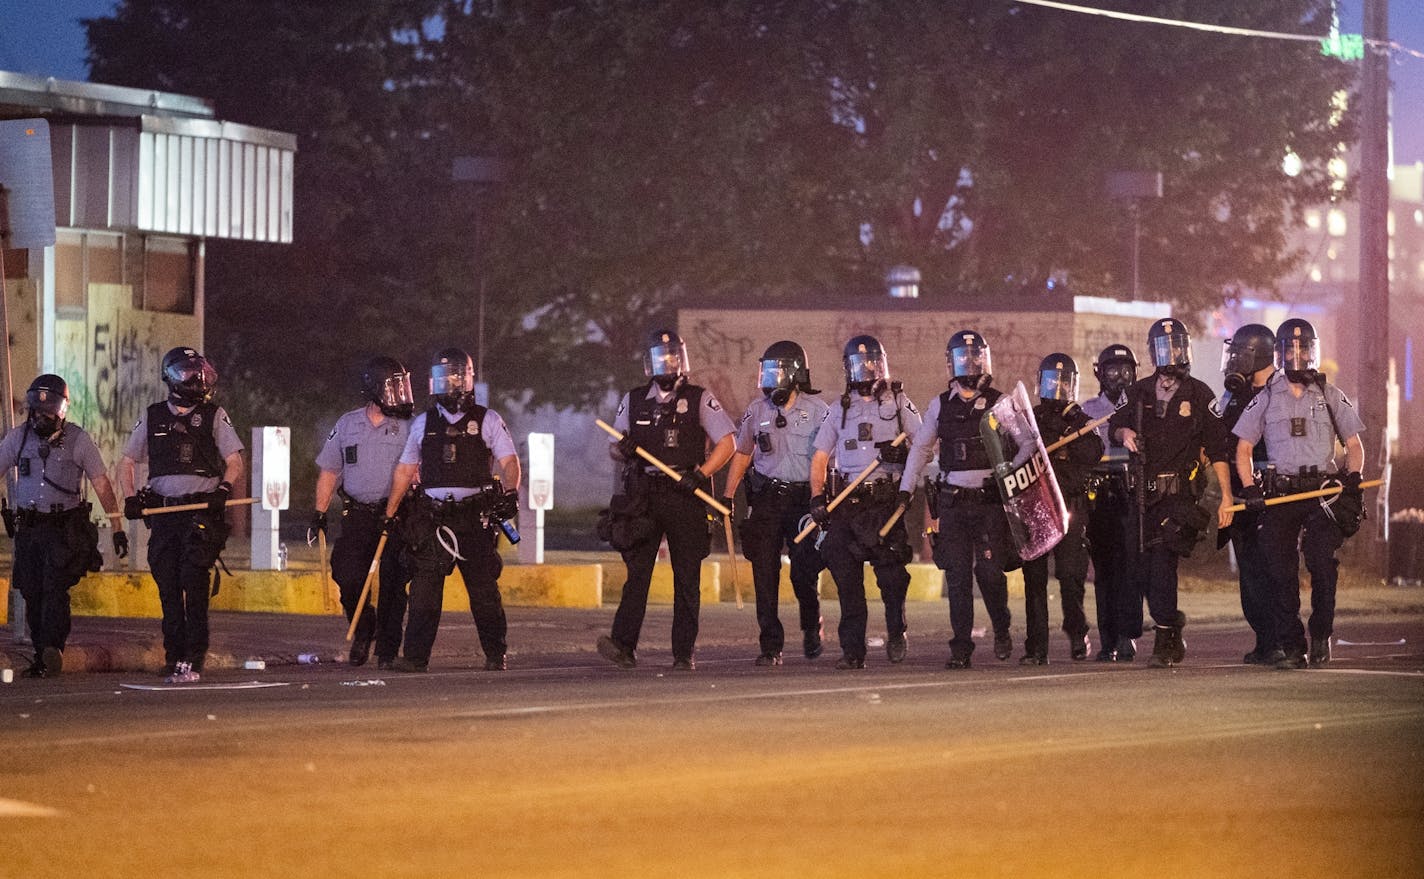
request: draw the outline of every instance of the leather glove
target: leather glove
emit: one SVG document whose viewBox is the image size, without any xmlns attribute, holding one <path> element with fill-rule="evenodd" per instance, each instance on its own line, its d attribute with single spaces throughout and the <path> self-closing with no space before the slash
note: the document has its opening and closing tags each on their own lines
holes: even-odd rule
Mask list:
<svg viewBox="0 0 1424 879">
<path fill-rule="evenodd" d="M 913 493 L 911 492 L 901 490 L 897 496 L 897 503 L 899 507 L 908 510 L 909 507 L 913 499 Z"/>
<path fill-rule="evenodd" d="M 318 533 L 326 534 L 328 525 L 327 514 L 325 511 L 315 511 L 311 519 L 307 532 L 307 545 L 310 546 L 316 542 Z"/>
<path fill-rule="evenodd" d="M 115 531 L 112 535 L 113 546 L 116 558 L 123 559 L 127 557 L 129 553 L 129 541 L 125 532 L 121 531 Z"/>
<path fill-rule="evenodd" d="M 499 520 L 504 521 L 517 519 L 519 511 L 519 495 L 517 490 L 508 490 L 502 492 L 495 504 L 494 513 Z"/>
<path fill-rule="evenodd" d="M 879 451 L 879 457 L 882 462 L 893 465 L 903 464 L 908 460 L 909 442 L 902 442 L 897 446 L 893 444 L 893 439 L 874 444 Z"/>
<path fill-rule="evenodd" d="M 388 535 L 394 531 L 399 522 L 399 515 L 393 516 L 381 516 L 381 524 L 382 532 Z"/>
<path fill-rule="evenodd" d="M 126 497 L 124 503 L 124 517 L 129 520 L 138 520 L 143 518 L 144 500 L 143 492 L 135 495 Z"/>
<path fill-rule="evenodd" d="M 232 487 L 230 483 L 223 480 L 209 496 L 208 503 L 208 512 L 215 516 L 220 517 L 224 516 L 226 511 L 226 504 L 231 495 Z"/>
<path fill-rule="evenodd" d="M 1358 471 L 1346 473 L 1342 479 L 1342 494 L 1352 495 L 1358 497 L 1362 497 L 1364 491 L 1361 487 L 1362 479 L 1362 474 Z"/>
<path fill-rule="evenodd" d="M 1256 513 L 1264 510 L 1266 506 L 1262 486 L 1255 484 L 1244 486 L 1239 494 L 1246 511 Z"/>
<path fill-rule="evenodd" d="M 625 434 L 616 444 L 620 455 L 627 461 L 636 460 L 638 457 L 636 451 L 637 445 L 629 434 Z"/>
<path fill-rule="evenodd" d="M 698 489 L 705 491 L 711 486 L 711 479 L 699 469 L 695 468 L 682 476 L 676 484 L 678 488 L 690 495 L 695 493 Z"/>
<path fill-rule="evenodd" d="M 813 498 L 810 506 L 809 513 L 815 523 L 823 529 L 829 525 L 830 519 L 830 513 L 828 509 L 828 499 L 824 493 Z"/>
</svg>

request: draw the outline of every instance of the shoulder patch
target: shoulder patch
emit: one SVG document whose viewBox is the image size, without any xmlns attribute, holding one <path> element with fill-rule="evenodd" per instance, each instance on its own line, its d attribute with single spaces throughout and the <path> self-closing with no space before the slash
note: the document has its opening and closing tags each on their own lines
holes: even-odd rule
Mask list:
<svg viewBox="0 0 1424 879">
<path fill-rule="evenodd" d="M 718 401 L 709 393 L 705 395 L 708 408 L 713 411 L 720 411 L 721 407 Z"/>
<path fill-rule="evenodd" d="M 1248 412 L 1261 404 L 1264 399 L 1266 399 L 1266 395 L 1262 394 L 1257 394 L 1244 408 L 1243 412 Z"/>
<path fill-rule="evenodd" d="M 907 399 L 905 402 L 905 408 L 911 413 L 916 415 L 920 414 L 913 402 Z"/>
<path fill-rule="evenodd" d="M 1337 388 L 1338 397 L 1341 404 L 1348 407 L 1353 408 L 1353 405 L 1345 393 Z"/>
<path fill-rule="evenodd" d="M 337 428 L 333 427 L 328 435 L 327 439 L 328 441 L 336 437 L 337 433 Z"/>
<path fill-rule="evenodd" d="M 627 399 L 625 396 L 620 402 L 617 408 L 615 413 L 615 417 L 624 413 L 627 409 Z"/>
</svg>

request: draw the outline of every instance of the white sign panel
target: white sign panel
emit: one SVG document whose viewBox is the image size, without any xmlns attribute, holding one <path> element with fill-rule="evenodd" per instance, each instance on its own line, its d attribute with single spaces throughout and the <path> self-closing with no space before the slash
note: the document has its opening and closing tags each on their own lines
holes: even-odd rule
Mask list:
<svg viewBox="0 0 1424 879">
<path fill-rule="evenodd" d="M 529 508 L 533 510 L 549 510 L 553 508 L 554 448 L 554 434 L 550 433 L 528 433 L 529 461 L 528 471 L 529 477 L 528 489 Z"/>
<path fill-rule="evenodd" d="M 262 489 L 261 503 L 263 510 L 288 510 L 290 501 L 290 464 L 291 432 L 289 427 L 281 426 L 262 427 L 261 485 Z"/>
</svg>

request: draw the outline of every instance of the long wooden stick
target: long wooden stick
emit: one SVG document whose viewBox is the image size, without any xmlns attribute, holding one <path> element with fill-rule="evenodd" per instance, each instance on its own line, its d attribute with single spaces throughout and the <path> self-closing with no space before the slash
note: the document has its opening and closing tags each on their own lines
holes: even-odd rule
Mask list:
<svg viewBox="0 0 1424 879">
<path fill-rule="evenodd" d="M 372 582 L 376 577 L 385 545 L 387 541 L 387 535 L 383 532 L 380 536 L 373 559 L 364 582 L 363 588 L 352 616 L 346 637 L 347 642 L 353 641 L 356 628 L 369 596 L 373 609 L 377 606 L 377 599 L 372 593 Z"/>
<path fill-rule="evenodd" d="M 181 512 L 197 511 L 207 509 L 210 505 L 206 503 L 194 503 L 152 508 L 145 508 L 141 510 L 142 515 L 147 516 Z M 224 504 L 228 507 L 258 503 L 258 498 L 245 498 L 229 499 Z"/>
<path fill-rule="evenodd" d="M 317 534 L 319 553 L 319 563 L 323 596 L 323 610 L 328 613 L 332 613 L 331 585 L 328 568 L 328 556 L 326 536 L 324 529 L 317 529 Z"/>
<path fill-rule="evenodd" d="M 900 503 L 890 517 L 878 532 L 880 538 L 885 538 L 888 534 L 895 524 L 903 515 L 907 510 L 907 505 Z"/>
<path fill-rule="evenodd" d="M 1325 488 L 1267 499 L 1264 505 L 1271 506 L 1308 499 L 1318 498 L 1340 493 L 1344 487 L 1335 486 L 1329 488 Z M 1363 481 L 1360 486 L 1362 490 L 1379 486 L 1383 484 L 1382 479 Z M 1242 503 L 1233 505 L 1228 509 L 1232 512 L 1239 512 L 1246 509 L 1246 505 Z"/>
<path fill-rule="evenodd" d="M 635 452 L 646 461 L 657 468 L 666 475 L 676 480 L 681 479 L 682 475 L 661 461 L 649 452 L 641 447 L 635 446 Z M 702 489 L 695 489 L 693 494 L 724 516 L 728 516 L 732 513 L 726 506 Z M 624 434 L 600 419 L 595 419 L 595 423 L 613 437 L 620 440 L 624 438 Z"/>
<path fill-rule="evenodd" d="M 847 497 L 882 463 L 878 457 L 858 473 L 854 478 L 827 506 L 827 512 L 832 511 Z M 820 526 L 812 522 L 795 537 L 794 542 L 800 543 Z M 891 447 L 898 447 L 909 435 L 902 431 L 891 443 Z"/>
<path fill-rule="evenodd" d="M 723 518 L 727 546 L 728 558 L 734 592 L 736 600 L 736 605 L 739 610 L 744 608 L 742 592 L 739 581 L 735 552 L 734 533 L 730 515 Z"/>
<path fill-rule="evenodd" d="M 1073 433 L 1061 438 L 1045 448 L 1045 453 L 1051 453 L 1084 435 L 1095 430 L 1110 419 L 1114 413 L 1109 414 L 1089 422 Z"/>
</svg>

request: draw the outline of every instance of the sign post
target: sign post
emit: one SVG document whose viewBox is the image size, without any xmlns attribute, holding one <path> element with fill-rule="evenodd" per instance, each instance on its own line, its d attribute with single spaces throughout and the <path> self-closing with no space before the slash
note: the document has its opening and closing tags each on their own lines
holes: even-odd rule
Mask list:
<svg viewBox="0 0 1424 879">
<path fill-rule="evenodd" d="M 251 489 L 254 496 L 260 499 L 260 505 L 253 506 L 251 530 L 251 570 L 282 570 L 285 566 L 285 554 L 279 540 L 280 511 L 290 508 L 290 462 L 291 432 L 289 427 L 281 426 L 252 427 L 252 440 L 253 456 Z"/>
<path fill-rule="evenodd" d="M 524 538 L 519 545 L 519 559 L 522 564 L 542 564 L 544 560 L 544 513 L 553 507 L 554 449 L 554 433 L 529 433 L 528 438 L 528 460 L 527 505 L 532 521 L 521 522 L 521 528 Z"/>
</svg>

